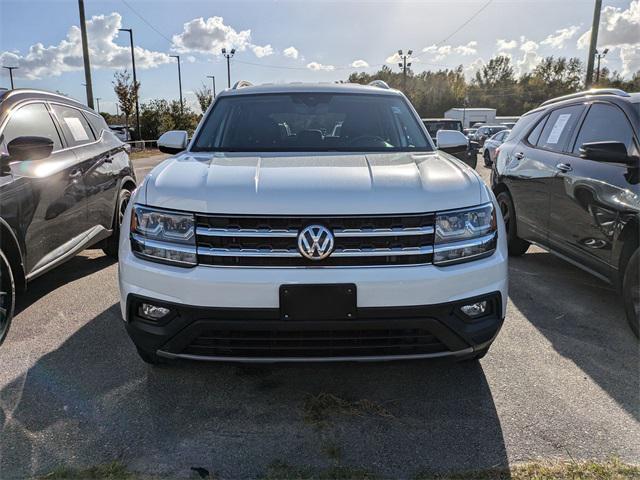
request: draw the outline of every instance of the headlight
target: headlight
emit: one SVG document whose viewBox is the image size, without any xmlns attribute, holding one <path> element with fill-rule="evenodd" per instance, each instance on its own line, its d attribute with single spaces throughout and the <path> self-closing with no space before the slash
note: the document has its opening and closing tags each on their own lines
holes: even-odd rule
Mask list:
<svg viewBox="0 0 640 480">
<path fill-rule="evenodd" d="M 131 241 L 132 251 L 137 255 L 150 260 L 182 266 L 192 266 L 197 264 L 197 258 L 195 238 L 195 222 L 193 214 L 168 211 L 137 205 L 133 205 L 131 217 Z"/>
<path fill-rule="evenodd" d="M 497 226 L 495 212 L 492 202 L 476 207 L 446 212 L 436 213 L 435 227 L 434 264 L 439 265 L 445 265 L 462 262 L 490 255 L 495 251 L 497 243 Z"/>
</svg>

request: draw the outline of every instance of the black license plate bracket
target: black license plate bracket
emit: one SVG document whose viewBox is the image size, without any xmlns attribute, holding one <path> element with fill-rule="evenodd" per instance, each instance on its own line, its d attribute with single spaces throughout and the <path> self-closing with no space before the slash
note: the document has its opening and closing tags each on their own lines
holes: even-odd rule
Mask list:
<svg viewBox="0 0 640 480">
<path fill-rule="evenodd" d="M 279 290 L 280 306 L 280 316 L 282 320 L 296 320 L 301 321 L 354 319 L 357 315 L 357 290 L 355 284 L 297 284 L 293 285 L 281 285 Z"/>
</svg>

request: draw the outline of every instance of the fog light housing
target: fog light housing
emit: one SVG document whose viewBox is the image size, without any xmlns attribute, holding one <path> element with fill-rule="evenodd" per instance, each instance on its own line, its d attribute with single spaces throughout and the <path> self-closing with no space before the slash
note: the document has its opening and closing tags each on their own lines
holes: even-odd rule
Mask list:
<svg viewBox="0 0 640 480">
<path fill-rule="evenodd" d="M 170 309 L 163 307 L 147 303 L 142 303 L 138 310 L 140 316 L 144 318 L 149 320 L 156 321 L 161 319 L 165 317 L 170 313 Z"/>
<path fill-rule="evenodd" d="M 482 301 L 477 302 L 470 304 L 461 306 L 460 308 L 461 312 L 471 318 L 475 318 L 480 317 L 486 314 L 489 310 L 489 303 L 486 299 Z"/>
</svg>

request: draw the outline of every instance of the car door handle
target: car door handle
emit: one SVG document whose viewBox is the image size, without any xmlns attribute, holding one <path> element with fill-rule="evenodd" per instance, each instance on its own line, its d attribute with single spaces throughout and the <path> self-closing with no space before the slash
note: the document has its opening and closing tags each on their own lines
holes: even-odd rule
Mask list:
<svg viewBox="0 0 640 480">
<path fill-rule="evenodd" d="M 563 172 L 569 172 L 573 170 L 573 169 L 570 164 L 562 163 L 558 163 L 556 166 L 557 169 Z"/>
<path fill-rule="evenodd" d="M 515 153 L 514 156 L 517 160 L 522 160 L 524 157 L 525 156 L 523 152 L 517 152 L 519 153 Z"/>
</svg>

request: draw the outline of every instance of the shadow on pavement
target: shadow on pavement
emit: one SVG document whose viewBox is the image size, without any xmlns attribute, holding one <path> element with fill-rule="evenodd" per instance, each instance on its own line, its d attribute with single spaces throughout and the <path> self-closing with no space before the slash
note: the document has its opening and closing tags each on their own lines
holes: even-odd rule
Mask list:
<svg viewBox="0 0 640 480">
<path fill-rule="evenodd" d="M 584 373 L 590 377 L 620 405 L 636 419 L 640 419 L 640 379 L 637 373 L 640 357 L 638 341 L 627 324 L 621 298 L 611 286 L 549 253 L 527 253 L 521 258 L 510 258 L 510 299 L 527 320 L 547 338 L 558 353 L 574 362 Z"/>
<path fill-rule="evenodd" d="M 292 465 L 325 468 L 337 464 L 364 468 L 386 477 L 410 477 L 419 472 L 459 471 L 508 465 L 502 431 L 491 392 L 479 363 L 430 362 L 246 367 L 218 364 L 180 363 L 160 368 L 148 367 L 139 360 L 123 326 L 115 304 L 72 335 L 62 346 L 43 357 L 26 373 L 0 391 L 0 421 L 2 425 L 0 451 L 0 478 L 10 478 L 45 473 L 60 465 L 83 467 L 120 459 L 132 470 L 189 477 L 191 467 L 203 467 L 223 477 L 241 478 L 256 477 L 277 459 Z M 320 417 L 311 423 L 307 417 L 310 399 L 323 392 L 348 401 L 366 400 L 390 412 L 388 416 L 367 412 L 358 415 L 320 409 Z M 339 455 L 327 456 L 327 445 L 332 445 Z"/>
<path fill-rule="evenodd" d="M 16 316 L 26 308 L 51 292 L 64 285 L 89 275 L 110 266 L 114 264 L 115 260 L 105 255 L 91 256 L 82 254 L 74 257 L 68 261 L 30 282 L 26 291 L 17 296 L 15 312 Z"/>
</svg>

